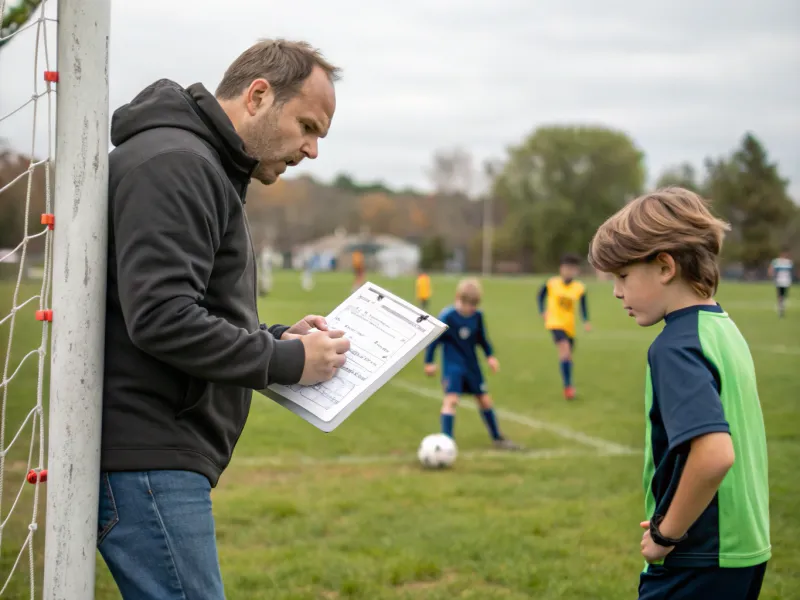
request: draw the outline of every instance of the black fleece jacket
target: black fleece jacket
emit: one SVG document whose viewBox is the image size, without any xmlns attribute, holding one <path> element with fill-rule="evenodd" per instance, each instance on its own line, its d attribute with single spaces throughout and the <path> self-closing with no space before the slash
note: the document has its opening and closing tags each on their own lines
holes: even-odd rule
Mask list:
<svg viewBox="0 0 800 600">
<path fill-rule="evenodd" d="M 271 383 L 295 384 L 301 377 L 305 357 L 302 342 L 278 340 L 287 327 L 259 325 L 256 300 L 256 263 L 244 208 L 245 196 L 256 161 L 248 155 L 230 120 L 212 95 L 199 83 L 185 89 L 170 80 L 159 80 L 142 91 L 133 101 L 115 111 L 112 121 L 109 184 L 109 241 L 101 468 L 106 472 L 172 469 L 195 471 L 206 476 L 214 487 L 228 463 L 247 418 L 253 389 L 262 389 Z"/>
</svg>

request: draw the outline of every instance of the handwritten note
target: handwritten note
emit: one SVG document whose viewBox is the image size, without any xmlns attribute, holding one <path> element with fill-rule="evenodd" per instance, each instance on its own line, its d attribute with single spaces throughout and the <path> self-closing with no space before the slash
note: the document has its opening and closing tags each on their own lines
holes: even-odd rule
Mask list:
<svg viewBox="0 0 800 600">
<path fill-rule="evenodd" d="M 373 284 L 367 283 L 333 311 L 327 318 L 329 328 L 343 330 L 351 345 L 344 364 L 331 380 L 312 386 L 290 385 L 270 385 L 268 391 L 301 407 L 322 421 L 330 421 L 352 403 L 360 404 L 446 328 L 442 323 L 408 303 Z"/>
</svg>

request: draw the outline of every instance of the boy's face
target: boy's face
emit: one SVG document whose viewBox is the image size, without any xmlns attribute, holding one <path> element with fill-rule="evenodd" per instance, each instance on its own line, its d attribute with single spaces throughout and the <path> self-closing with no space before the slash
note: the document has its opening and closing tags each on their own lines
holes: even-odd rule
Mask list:
<svg viewBox="0 0 800 600">
<path fill-rule="evenodd" d="M 648 327 L 662 320 L 667 312 L 664 273 L 660 264 L 656 261 L 649 263 L 638 263 L 622 268 L 619 272 L 615 273 L 614 292 L 615 297 L 621 300 L 624 308 L 635 320 L 638 325 Z"/>
<path fill-rule="evenodd" d="M 463 316 L 466 317 L 472 316 L 477 310 L 479 304 L 467 300 L 461 299 L 456 299 L 455 306 L 457 312 Z"/>
<path fill-rule="evenodd" d="M 577 265 L 565 264 L 560 264 L 560 276 L 565 280 L 573 280 L 578 276 L 579 272 L 579 268 Z"/>
</svg>

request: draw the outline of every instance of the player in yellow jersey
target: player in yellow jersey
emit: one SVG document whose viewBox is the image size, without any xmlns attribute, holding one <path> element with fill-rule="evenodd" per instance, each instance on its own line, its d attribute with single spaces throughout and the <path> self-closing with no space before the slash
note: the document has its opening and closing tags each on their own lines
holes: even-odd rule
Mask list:
<svg viewBox="0 0 800 600">
<path fill-rule="evenodd" d="M 352 251 L 351 260 L 354 276 L 354 280 L 352 290 L 356 290 L 364 284 L 365 280 L 365 258 L 363 253 L 359 250 Z"/>
<path fill-rule="evenodd" d="M 427 310 L 428 303 L 432 295 L 432 289 L 430 277 L 427 273 L 422 272 L 417 276 L 415 289 L 416 297 L 420 307 L 424 310 Z"/>
<path fill-rule="evenodd" d="M 550 278 L 541 288 L 538 295 L 539 312 L 544 318 L 546 328 L 551 332 L 558 351 L 565 398 L 572 400 L 575 396 L 575 389 L 572 382 L 572 357 L 576 328 L 576 310 L 580 304 L 585 330 L 589 332 L 591 328 L 588 318 L 588 311 L 585 285 L 576 279 L 580 271 L 580 258 L 569 253 L 562 258 L 560 266 L 560 275 Z"/>
</svg>

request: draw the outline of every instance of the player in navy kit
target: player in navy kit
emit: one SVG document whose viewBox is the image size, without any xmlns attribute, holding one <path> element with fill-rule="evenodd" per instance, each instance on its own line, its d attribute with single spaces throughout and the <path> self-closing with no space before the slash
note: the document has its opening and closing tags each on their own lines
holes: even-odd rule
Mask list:
<svg viewBox="0 0 800 600">
<path fill-rule="evenodd" d="M 443 348 L 443 375 L 442 380 L 445 394 L 441 414 L 441 432 L 452 438 L 456 406 L 462 394 L 475 395 L 481 414 L 495 446 L 502 449 L 519 449 L 519 447 L 500 433 L 492 401 L 482 374 L 476 350 L 477 345 L 481 347 L 493 372 L 497 372 L 500 366 L 487 336 L 483 314 L 478 308 L 481 298 L 481 285 L 474 279 L 461 280 L 457 288 L 454 305 L 443 310 L 438 319 L 450 326 L 448 330 L 426 349 L 425 360 L 425 373 L 431 377 L 437 370 L 434 360 L 436 349 L 440 344 Z"/>
</svg>

